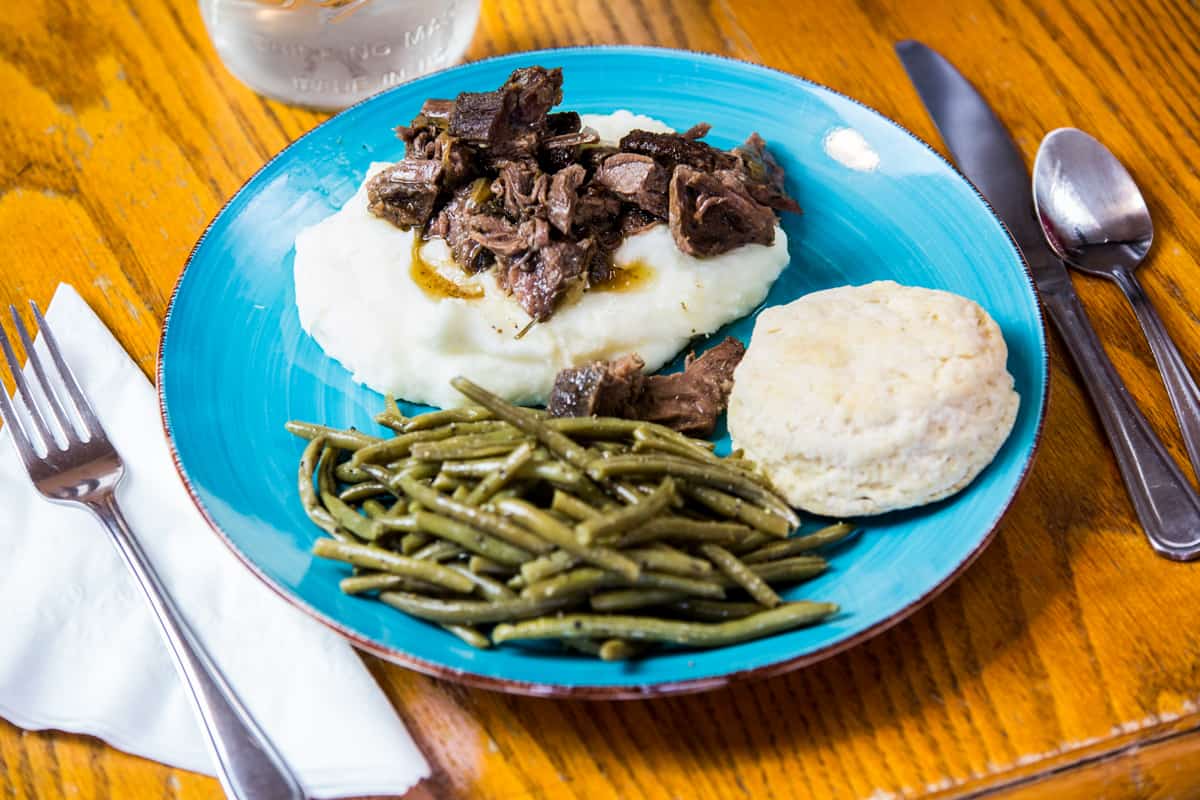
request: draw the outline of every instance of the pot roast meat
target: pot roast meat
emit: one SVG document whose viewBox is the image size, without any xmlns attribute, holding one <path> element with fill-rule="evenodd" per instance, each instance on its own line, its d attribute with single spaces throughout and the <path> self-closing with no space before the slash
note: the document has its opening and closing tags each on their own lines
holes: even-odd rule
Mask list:
<svg viewBox="0 0 1200 800">
<path fill-rule="evenodd" d="M 667 217 L 668 174 L 652 157 L 631 153 L 617 153 L 604 160 L 596 170 L 594 180 L 607 188 L 617 197 L 659 217 Z"/>
<path fill-rule="evenodd" d="M 774 212 L 751 197 L 737 173 L 727 170 L 710 173 L 702 172 L 682 164 L 676 167 L 670 183 L 668 224 L 677 246 L 684 252 L 697 257 L 718 255 L 745 244 L 773 244 L 776 221 Z"/>
<path fill-rule="evenodd" d="M 624 416 L 642 390 L 644 361 L 637 355 L 632 354 L 610 361 L 598 361 L 578 368 L 562 370 L 557 374 L 547 408 L 552 417 L 609 416 Z"/>
<path fill-rule="evenodd" d="M 440 188 L 439 184 L 443 171 L 442 162 L 434 160 L 411 160 L 405 159 L 388 167 L 370 179 L 367 185 L 368 211 L 403 229 L 424 226 L 431 218 Z"/>
<path fill-rule="evenodd" d="M 642 392 L 634 405 L 634 418 L 657 423 L 691 436 L 706 437 L 713 433 L 719 415 L 725 410 L 733 384 L 733 372 L 744 355 L 745 347 L 741 342 L 729 336 L 724 341 L 705 352 L 697 359 L 692 353 L 686 360 L 684 372 L 650 376 L 645 379 Z"/>
<path fill-rule="evenodd" d="M 515 70 L 497 91 L 460 93 L 455 100 L 429 98 L 409 124 L 395 129 L 405 146 L 405 158 L 372 178 L 367 185 L 369 211 L 403 229 L 418 227 L 424 236 L 444 238 L 456 262 L 469 274 L 496 267 L 496 281 L 536 320 L 547 320 L 574 285 L 598 285 L 612 278 L 614 254 L 624 239 L 666 220 L 680 249 L 695 256 L 717 255 L 749 242 L 768 244 L 774 240 L 774 210 L 799 210 L 784 188 L 784 172 L 755 133 L 733 152 L 723 152 L 701 141 L 711 127 L 702 121 L 681 134 L 634 131 L 623 137 L 618 148 L 600 143 L 598 133 L 584 126 L 578 112 L 552 110 L 562 99 L 562 70 L 533 66 Z"/>
<path fill-rule="evenodd" d="M 551 416 L 612 416 L 656 422 L 688 435 L 704 437 L 711 435 L 721 412 L 725 410 L 733 383 L 733 372 L 746 351 L 740 341 L 729 337 L 697 358 L 692 354 L 687 357 L 684 372 L 665 375 L 642 375 L 643 361 L 635 354 L 610 361 L 597 361 L 578 368 L 564 369 L 557 374 L 547 407 Z"/>
</svg>

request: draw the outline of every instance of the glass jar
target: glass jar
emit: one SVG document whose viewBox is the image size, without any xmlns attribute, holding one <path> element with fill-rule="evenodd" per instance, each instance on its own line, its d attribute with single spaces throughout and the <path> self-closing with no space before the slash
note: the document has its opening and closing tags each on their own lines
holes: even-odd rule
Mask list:
<svg viewBox="0 0 1200 800">
<path fill-rule="evenodd" d="M 325 109 L 342 108 L 381 90 L 458 61 L 469 43 L 478 21 L 481 0 L 199 0 L 202 16 L 220 57 L 233 74 L 256 91 L 285 102 Z"/>
</svg>

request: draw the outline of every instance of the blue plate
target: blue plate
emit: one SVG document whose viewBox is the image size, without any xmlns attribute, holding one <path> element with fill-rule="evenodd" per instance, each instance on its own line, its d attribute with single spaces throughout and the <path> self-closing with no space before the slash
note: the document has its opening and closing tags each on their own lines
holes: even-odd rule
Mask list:
<svg viewBox="0 0 1200 800">
<path fill-rule="evenodd" d="M 931 148 L 873 110 L 828 89 L 771 69 L 709 55 L 660 49 L 603 47 L 522 53 L 465 65 L 402 85 L 340 114 L 298 140 L 259 171 L 225 206 L 197 245 L 172 297 L 160 346 L 159 387 L 164 425 L 180 472 L 199 509 L 241 559 L 279 593 L 369 652 L 429 674 L 512 692 L 610 698 L 702 689 L 752 675 L 772 674 L 826 657 L 895 623 L 949 583 L 986 545 L 1029 469 L 1038 439 L 1048 381 L 1045 330 L 1029 275 L 1010 236 L 974 188 Z M 999 323 L 1009 347 L 1009 365 L 1022 401 L 1015 429 L 993 463 L 963 493 L 931 507 L 866 521 L 866 533 L 832 553 L 830 572 L 789 592 L 789 596 L 833 600 L 845 610 L 825 624 L 719 650 L 668 652 L 626 665 L 513 646 L 477 651 L 440 629 L 369 600 L 345 596 L 337 588 L 344 566 L 309 555 L 318 532 L 302 513 L 294 478 L 302 444 L 282 428 L 292 418 L 370 429 L 383 398 L 358 384 L 301 330 L 294 304 L 292 262 L 295 233 L 334 211 L 355 192 L 370 162 L 403 156 L 392 129 L 413 117 L 424 99 L 495 88 L 516 67 L 534 64 L 564 67 L 564 108 L 602 113 L 624 108 L 652 115 L 681 130 L 700 120 L 714 124 L 708 141 L 724 149 L 757 129 L 787 170 L 790 191 L 805 209 L 803 215 L 784 215 L 792 261 L 769 295 L 767 305 L 785 303 L 814 290 L 881 279 L 953 291 L 979 302 Z M 826 151 L 831 132 L 855 129 L 879 158 L 849 167 Z M 729 333 L 748 339 L 752 318 L 729 325 Z"/>
</svg>

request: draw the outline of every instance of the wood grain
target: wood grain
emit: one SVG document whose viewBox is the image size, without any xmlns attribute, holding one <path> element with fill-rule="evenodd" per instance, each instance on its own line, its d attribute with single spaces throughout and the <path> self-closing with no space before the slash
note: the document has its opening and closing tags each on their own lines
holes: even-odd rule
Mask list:
<svg viewBox="0 0 1200 800">
<path fill-rule="evenodd" d="M 802 798 L 979 797 L 1003 789 L 1010 798 L 1188 798 L 1200 796 L 1200 568 L 1155 559 L 1142 539 L 1091 411 L 1055 340 L 1051 403 L 1039 462 L 996 541 L 960 581 L 912 619 L 849 653 L 788 676 L 698 696 L 626 703 L 565 702 L 511 697 L 457 687 L 366 659 L 437 770 L 420 798 Z M 938 139 L 890 48 L 896 39 L 918 37 L 951 57 L 995 105 L 1030 160 L 1043 133 L 1064 124 L 1081 127 L 1104 139 L 1139 179 L 1156 217 L 1156 242 L 1144 282 L 1185 354 L 1200 351 L 1200 282 L 1194 278 L 1200 247 L 1200 9 L 1190 0 L 922 3 L 893 0 L 828 0 L 791 3 L 678 0 L 488 0 L 468 57 L 550 46 L 616 42 L 649 43 L 723 53 L 798 73 L 863 100 L 934 143 Z M 324 117 L 261 99 L 229 77 L 213 53 L 192 0 L 135 0 L 107 3 L 29 0 L 8 5 L 0 19 L 0 81 L 8 97 L 0 125 L 0 301 L 48 300 L 58 280 L 73 282 L 149 374 L 154 362 L 158 330 L 171 287 L 198 233 L 223 202 L 264 160 Z M 124 755 L 92 739 L 61 733 L 26 733 L 0 723 L 0 798 L 216 798 L 216 782 Z M 1077 277 L 1076 284 L 1118 368 L 1178 459 L 1185 455 L 1148 349 L 1115 286 Z"/>
</svg>

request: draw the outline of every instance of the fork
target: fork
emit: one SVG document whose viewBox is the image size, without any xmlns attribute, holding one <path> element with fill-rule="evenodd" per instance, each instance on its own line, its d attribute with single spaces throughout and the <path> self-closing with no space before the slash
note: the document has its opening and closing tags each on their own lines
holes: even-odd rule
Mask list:
<svg viewBox="0 0 1200 800">
<path fill-rule="evenodd" d="M 303 800 L 304 794 L 297 779 L 238 697 L 180 613 L 130 529 L 115 498 L 115 490 L 124 475 L 124 465 L 64 359 L 55 338 L 35 303 L 29 302 L 50 361 L 39 354 L 16 307 L 9 305 L 15 327 L 32 369 L 32 377 L 23 373 L 4 328 L 0 324 L 0 344 L 17 388 L 11 399 L 0 384 L 0 415 L 37 490 L 50 501 L 81 506 L 93 513 L 104 525 L 152 607 L 201 720 L 209 748 L 217 763 L 219 779 L 227 795 L 238 800 Z M 35 384 L 44 402 L 40 408 L 30 387 Z M 61 434 L 62 447 L 56 440 L 50 428 Z M 68 401 L 75 411 L 73 419 L 66 410 Z M 24 412 L 24 419 L 16 411 L 18 404 Z"/>
</svg>

